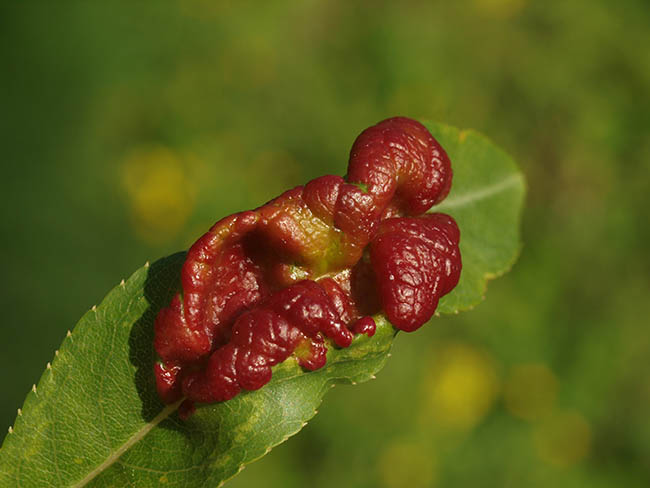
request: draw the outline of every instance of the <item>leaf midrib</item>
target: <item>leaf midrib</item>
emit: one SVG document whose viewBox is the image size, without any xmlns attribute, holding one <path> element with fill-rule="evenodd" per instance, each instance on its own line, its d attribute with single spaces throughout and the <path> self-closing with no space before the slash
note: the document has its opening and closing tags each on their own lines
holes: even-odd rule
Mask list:
<svg viewBox="0 0 650 488">
<path fill-rule="evenodd" d="M 453 196 L 447 199 L 442 203 L 434 208 L 436 211 L 445 209 L 463 207 L 480 200 L 490 197 L 510 188 L 522 183 L 522 177 L 518 174 L 513 174 L 504 179 L 486 187 L 468 192 L 454 197 Z"/>
<path fill-rule="evenodd" d="M 175 403 L 167 406 L 153 419 L 136 432 L 102 463 L 94 469 L 80 481 L 71 487 L 74 488 L 80 488 L 86 485 L 110 466 L 114 464 L 124 453 L 143 438 L 155 427 L 161 422 L 170 416 L 179 406 L 183 400 L 180 400 Z"/>
</svg>

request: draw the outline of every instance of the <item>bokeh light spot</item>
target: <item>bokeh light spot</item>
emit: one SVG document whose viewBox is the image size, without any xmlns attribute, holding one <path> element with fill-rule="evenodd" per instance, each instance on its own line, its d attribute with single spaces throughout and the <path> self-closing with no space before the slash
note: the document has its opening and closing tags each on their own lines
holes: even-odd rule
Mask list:
<svg viewBox="0 0 650 488">
<path fill-rule="evenodd" d="M 143 240 L 154 243 L 171 239 L 176 236 L 183 227 L 194 206 L 194 193 L 186 167 L 178 155 L 161 146 L 134 149 L 125 159 L 121 167 L 121 181 L 129 208 L 135 232 Z"/>
<path fill-rule="evenodd" d="M 557 379 L 550 369 L 544 364 L 529 363 L 515 366 L 510 373 L 504 385 L 504 401 L 506 409 L 514 416 L 528 420 L 537 420 L 550 413 L 555 403 L 557 392 Z"/>
<path fill-rule="evenodd" d="M 425 393 L 424 410 L 422 414 L 448 428 L 462 430 L 471 429 L 483 419 L 493 405 L 499 390 L 499 383 L 493 359 L 486 353 L 472 346 L 464 344 L 450 344 L 433 353 L 435 358 L 430 368 L 431 372 L 425 379 L 424 387 Z"/>
<path fill-rule="evenodd" d="M 592 434 L 591 428 L 588 422 L 580 413 L 573 411 L 566 411 L 562 412 L 556 412 L 537 425 L 533 433 L 533 440 L 536 451 L 540 459 L 552 465 L 560 467 L 568 467 L 583 459 L 588 453 L 590 449 Z"/>
</svg>

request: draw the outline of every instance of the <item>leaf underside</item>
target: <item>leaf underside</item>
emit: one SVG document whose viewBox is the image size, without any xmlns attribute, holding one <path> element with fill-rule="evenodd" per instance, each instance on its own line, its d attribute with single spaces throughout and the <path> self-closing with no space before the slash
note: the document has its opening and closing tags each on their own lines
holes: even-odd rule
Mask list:
<svg viewBox="0 0 650 488">
<path fill-rule="evenodd" d="M 292 358 L 274 368 L 272 381 L 257 392 L 245 392 L 227 402 L 202 406 L 187 421 L 180 421 L 176 414 L 177 405 L 165 406 L 158 400 L 153 379 L 153 321 L 159 309 L 167 304 L 177 290 L 184 253 L 179 253 L 139 269 L 124 283 L 113 289 L 99 306 L 86 313 L 66 339 L 36 386 L 27 396 L 21 412 L 0 449 L 0 487 L 85 486 L 136 486 L 216 487 L 298 431 L 313 417 L 326 391 L 338 383 L 355 383 L 369 380 L 385 365 L 396 330 L 381 316 L 377 316 L 378 331 L 371 339 L 360 335 L 349 348 L 330 350 L 326 367 L 314 372 L 304 372 Z M 462 131 L 439 124 L 426 124 L 449 154 L 454 172 L 453 190 L 444 202 L 431 210 L 452 214 L 460 226 L 463 270 L 458 287 L 440 301 L 439 313 L 454 313 L 471 308 L 483 299 L 487 280 L 505 273 L 515 261 L 520 250 L 519 223 L 524 194 L 524 180 L 513 161 L 491 142 L 473 131 Z"/>
</svg>

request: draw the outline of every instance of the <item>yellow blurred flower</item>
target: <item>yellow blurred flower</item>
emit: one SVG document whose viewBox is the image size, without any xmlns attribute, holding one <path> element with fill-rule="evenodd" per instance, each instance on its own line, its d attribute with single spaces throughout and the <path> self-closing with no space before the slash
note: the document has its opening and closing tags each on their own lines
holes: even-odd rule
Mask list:
<svg viewBox="0 0 650 488">
<path fill-rule="evenodd" d="M 499 383 L 494 362 L 485 352 L 466 344 L 454 343 L 446 346 L 435 352 L 435 357 L 430 368 L 431 374 L 425 378 L 424 389 L 425 397 L 423 406 L 422 417 L 438 423 L 447 428 L 459 430 L 469 430 L 481 421 L 493 405 L 499 390 Z"/>
<path fill-rule="evenodd" d="M 539 419 L 551 412 L 555 403 L 557 392 L 557 379 L 550 369 L 544 364 L 529 363 L 515 366 L 510 373 L 504 386 L 504 400 L 506 409 L 513 415 L 528 420 L 534 420 Z"/>
<path fill-rule="evenodd" d="M 435 486 L 436 464 L 435 457 L 429 449 L 414 443 L 402 443 L 389 444 L 379 456 L 377 468 L 382 486 L 389 488 L 428 488 Z"/>
<path fill-rule="evenodd" d="M 537 425 L 533 433 L 533 440 L 536 451 L 540 459 L 552 465 L 560 467 L 568 467 L 580 461 L 589 453 L 592 436 L 591 427 L 585 418 L 579 413 L 575 411 L 565 411 L 563 412 L 556 412 Z"/>
<path fill-rule="evenodd" d="M 167 148 L 159 146 L 134 149 L 125 159 L 121 167 L 121 181 L 130 211 L 135 232 L 141 238 L 150 242 L 159 242 L 174 238 L 183 227 L 194 206 L 195 199 L 186 164 L 177 155 Z"/>
</svg>

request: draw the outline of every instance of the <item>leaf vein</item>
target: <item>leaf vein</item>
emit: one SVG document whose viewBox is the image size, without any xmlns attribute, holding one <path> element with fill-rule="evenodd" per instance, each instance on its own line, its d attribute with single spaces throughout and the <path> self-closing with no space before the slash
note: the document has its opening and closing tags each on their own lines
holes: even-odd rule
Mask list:
<svg viewBox="0 0 650 488">
<path fill-rule="evenodd" d="M 461 195 L 451 197 L 447 199 L 442 203 L 432 209 L 436 211 L 454 208 L 463 207 L 480 200 L 488 198 L 505 190 L 522 183 L 522 179 L 520 175 L 515 173 L 498 182 L 480 189 L 471 191 Z"/>
<path fill-rule="evenodd" d="M 101 464 L 94 469 L 85 477 L 71 488 L 80 488 L 86 485 L 105 470 L 115 463 L 127 450 L 146 436 L 149 432 L 178 408 L 182 400 L 164 408 L 152 421 L 146 424 L 123 444 L 110 456 Z"/>
</svg>

